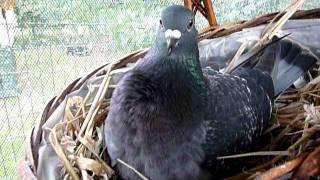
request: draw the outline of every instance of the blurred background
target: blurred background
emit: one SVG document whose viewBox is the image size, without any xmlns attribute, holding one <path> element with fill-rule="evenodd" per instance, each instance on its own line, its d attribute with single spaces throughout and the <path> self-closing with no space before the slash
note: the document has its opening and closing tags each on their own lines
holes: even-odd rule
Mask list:
<svg viewBox="0 0 320 180">
<path fill-rule="evenodd" d="M 96 68 L 131 52 L 148 46 L 152 43 L 157 26 L 160 12 L 163 7 L 172 4 L 183 4 L 183 0 L 56 0 L 0 0 L 1 11 L 0 16 L 0 124 L 0 162 L 0 179 L 17 179 L 16 170 L 16 163 L 23 158 L 23 142 L 29 132 L 48 101 L 62 91 L 69 83 Z M 213 5 L 219 24 L 240 20 L 246 20 L 267 13 L 277 11 L 287 6 L 290 0 L 214 0 Z M 302 9 L 309 9 L 320 7 L 320 0 L 307 0 Z M 204 28 L 208 25 L 201 15 L 196 18 L 198 29 Z"/>
</svg>

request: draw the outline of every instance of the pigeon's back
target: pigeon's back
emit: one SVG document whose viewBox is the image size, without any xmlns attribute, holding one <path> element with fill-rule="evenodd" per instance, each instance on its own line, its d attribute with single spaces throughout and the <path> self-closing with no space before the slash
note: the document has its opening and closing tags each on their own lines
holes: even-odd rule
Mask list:
<svg viewBox="0 0 320 180">
<path fill-rule="evenodd" d="M 206 160 L 205 165 L 210 169 L 218 167 L 223 162 L 218 162 L 216 159 L 217 156 L 233 155 L 234 154 L 248 151 L 255 139 L 260 136 L 267 125 L 271 115 L 272 110 L 273 88 L 273 83 L 270 76 L 254 69 L 243 69 L 239 70 L 232 75 L 228 75 L 217 72 L 210 69 L 205 69 L 204 72 L 208 79 L 209 89 L 208 108 L 205 125 L 207 131 L 206 140 L 203 146 L 206 153 Z M 270 87 L 270 91 L 263 86 L 267 85 Z"/>
<path fill-rule="evenodd" d="M 213 174 L 218 174 L 219 168 L 232 170 L 236 166 L 227 167 L 231 165 L 222 160 L 217 160 L 217 157 L 222 156 L 231 155 L 253 151 L 257 142 L 261 140 L 261 135 L 269 123 L 271 118 L 273 100 L 275 96 L 284 90 L 315 64 L 317 59 L 312 53 L 301 46 L 290 41 L 285 40 L 268 47 L 263 53 L 258 63 L 252 68 L 240 68 L 230 75 L 220 73 L 211 69 L 210 67 L 204 69 L 205 76 L 207 77 L 209 88 L 208 107 L 205 125 L 207 131 L 206 140 L 203 144 L 204 149 L 206 153 L 206 159 L 205 166 L 211 169 Z M 234 159 L 231 164 L 235 165 Z"/>
</svg>

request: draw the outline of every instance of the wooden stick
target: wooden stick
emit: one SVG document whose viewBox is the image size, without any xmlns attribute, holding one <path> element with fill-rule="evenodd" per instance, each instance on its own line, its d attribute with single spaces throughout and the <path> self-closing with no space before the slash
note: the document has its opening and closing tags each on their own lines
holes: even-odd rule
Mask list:
<svg viewBox="0 0 320 180">
<path fill-rule="evenodd" d="M 259 152 L 255 152 L 239 154 L 227 156 L 223 156 L 217 157 L 218 161 L 220 159 L 226 159 L 237 158 L 253 156 L 288 156 L 290 155 L 289 151 L 263 151 Z"/>
<path fill-rule="evenodd" d="M 301 165 L 294 174 L 292 179 L 296 180 L 297 179 L 309 179 L 314 176 L 316 176 L 320 174 L 320 148 L 318 148 L 315 150 L 307 156 L 307 157 L 303 162 Z"/>
<path fill-rule="evenodd" d="M 252 57 L 258 53 L 262 50 L 264 46 L 268 44 L 272 38 L 282 27 L 287 21 L 297 10 L 303 3 L 306 0 L 297 0 L 296 2 L 291 4 L 288 9 L 290 9 L 276 22 L 271 24 L 269 28 L 260 38 L 255 44 L 252 48 L 250 48 L 248 52 L 241 56 L 241 58 L 233 64 L 229 64 L 226 69 L 228 69 L 227 73 L 230 73 L 238 67 L 245 63 L 246 62 Z M 278 16 L 274 17 L 278 19 Z"/>
<path fill-rule="evenodd" d="M 205 7 L 203 7 L 201 3 L 197 0 L 191 0 L 192 2 L 192 7 L 196 10 L 198 10 L 207 20 L 207 15 Z"/>
<path fill-rule="evenodd" d="M 214 11 L 212 5 L 211 0 L 204 0 L 203 3 L 204 1 L 205 10 L 206 8 L 207 19 L 209 23 L 209 24 L 212 28 L 214 26 L 218 26 L 218 25 Z"/>
<path fill-rule="evenodd" d="M 51 144 L 54 150 L 57 154 L 60 159 L 64 165 L 64 166 L 69 173 L 73 179 L 77 180 L 81 180 L 80 179 L 78 175 L 75 171 L 73 166 L 71 164 L 66 156 L 62 147 L 61 147 L 57 137 L 56 130 L 56 129 L 58 126 L 56 125 L 52 130 L 49 135 L 49 141 Z"/>
<path fill-rule="evenodd" d="M 88 113 L 83 124 L 79 133 L 78 136 L 82 136 L 82 135 L 86 130 L 91 118 L 92 118 L 95 112 L 96 108 L 98 105 L 100 100 L 100 96 L 101 96 L 104 90 L 105 85 L 110 81 L 109 78 L 110 78 L 109 75 L 111 71 L 111 70 L 114 65 L 116 61 L 111 63 L 108 66 L 108 70 L 104 77 L 104 78 L 98 91 L 94 98 L 92 105 L 90 108 Z"/>
<path fill-rule="evenodd" d="M 81 137 L 80 136 L 79 140 L 83 145 L 84 146 L 100 161 L 103 167 L 104 167 L 107 174 L 107 175 L 111 177 L 112 176 L 115 174 L 114 170 L 107 164 L 106 163 L 93 149 L 84 142 L 85 140 Z"/>
<path fill-rule="evenodd" d="M 235 55 L 229 64 L 224 71 L 224 73 L 230 73 L 232 68 L 236 62 L 241 56 L 245 50 L 247 46 L 248 43 L 247 42 L 243 42 L 240 46 Z"/>
<path fill-rule="evenodd" d="M 184 0 L 184 6 L 191 10 L 192 12 L 192 0 Z"/>
<path fill-rule="evenodd" d="M 267 41 L 271 39 L 282 27 L 290 18 L 305 1 L 306 0 L 296 0 L 294 3 L 290 4 L 290 6 L 286 8 L 287 10 L 288 11 L 284 14 L 283 14 L 281 18 L 275 22 L 272 19 L 272 23 L 269 23 L 268 27 L 267 25 L 267 30 L 264 31 L 261 38 L 258 41 L 253 48 L 253 49 L 258 48 L 258 47 L 263 45 Z M 276 19 L 280 16 L 275 16 L 274 20 L 275 18 Z M 282 12 L 279 13 L 282 14 Z M 271 25 L 269 24 L 273 24 Z"/>
<path fill-rule="evenodd" d="M 133 171 L 143 180 L 148 180 L 148 178 L 146 177 L 134 168 L 120 159 L 117 159 L 117 161 L 127 167 Z"/>
<path fill-rule="evenodd" d="M 290 172 L 294 169 L 296 168 L 303 162 L 304 158 L 305 157 L 301 156 L 285 163 L 285 164 L 275 167 L 267 171 L 262 174 L 257 176 L 255 179 L 267 180 L 276 179 Z"/>
</svg>

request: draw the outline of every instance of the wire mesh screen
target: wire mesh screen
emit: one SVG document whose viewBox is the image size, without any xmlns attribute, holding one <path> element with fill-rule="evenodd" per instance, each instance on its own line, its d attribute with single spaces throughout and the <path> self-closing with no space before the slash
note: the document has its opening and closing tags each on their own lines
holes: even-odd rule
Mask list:
<svg viewBox="0 0 320 180">
<path fill-rule="evenodd" d="M 0 179 L 16 179 L 16 162 L 23 157 L 23 141 L 43 109 L 46 102 L 59 93 L 70 82 L 99 66 L 135 50 L 149 46 L 153 39 L 156 30 L 160 12 L 163 7 L 172 4 L 183 4 L 183 0 L 141 0 L 137 1 L 121 0 L 90 0 L 53 0 L 49 1 L 39 0 L 26 0 L 22 1 L 0 0 L 2 9 L 0 17 L 0 124 L 0 160 L 4 163 L 0 163 Z M 222 23 L 251 18 L 255 16 L 278 10 L 286 6 L 289 0 L 217 0 L 213 2 L 218 22 Z M 311 0 L 306 3 L 304 8 L 320 7 L 320 0 Z M 197 16 L 197 23 L 199 28 L 207 26 L 206 22 L 201 16 Z"/>
</svg>

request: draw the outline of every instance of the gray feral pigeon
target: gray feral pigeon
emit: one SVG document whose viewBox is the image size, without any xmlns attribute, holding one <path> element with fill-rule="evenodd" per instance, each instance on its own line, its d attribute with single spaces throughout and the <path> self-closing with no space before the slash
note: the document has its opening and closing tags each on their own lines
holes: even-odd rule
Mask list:
<svg viewBox="0 0 320 180">
<path fill-rule="evenodd" d="M 137 173 L 118 161 L 118 159 L 128 164 L 146 177 L 155 180 L 215 179 L 219 177 L 228 166 L 222 161 L 217 160 L 217 156 L 230 155 L 250 151 L 252 144 L 260 137 L 270 120 L 273 102 L 275 95 L 286 88 L 306 71 L 316 62 L 316 57 L 307 51 L 301 50 L 300 46 L 290 43 L 275 43 L 266 49 L 255 67 L 238 69 L 231 74 L 222 74 L 208 67 L 202 69 L 200 64 L 197 40 L 197 31 L 195 27 L 193 14 L 183 6 L 174 5 L 166 8 L 162 11 L 161 18 L 155 41 L 146 56 L 139 61 L 134 68 L 125 74 L 118 84 L 112 96 L 108 117 L 105 122 L 105 142 L 112 165 L 123 179 L 140 179 Z M 275 65 L 281 65 L 282 70 L 278 68 L 275 78 L 272 74 Z"/>
</svg>

